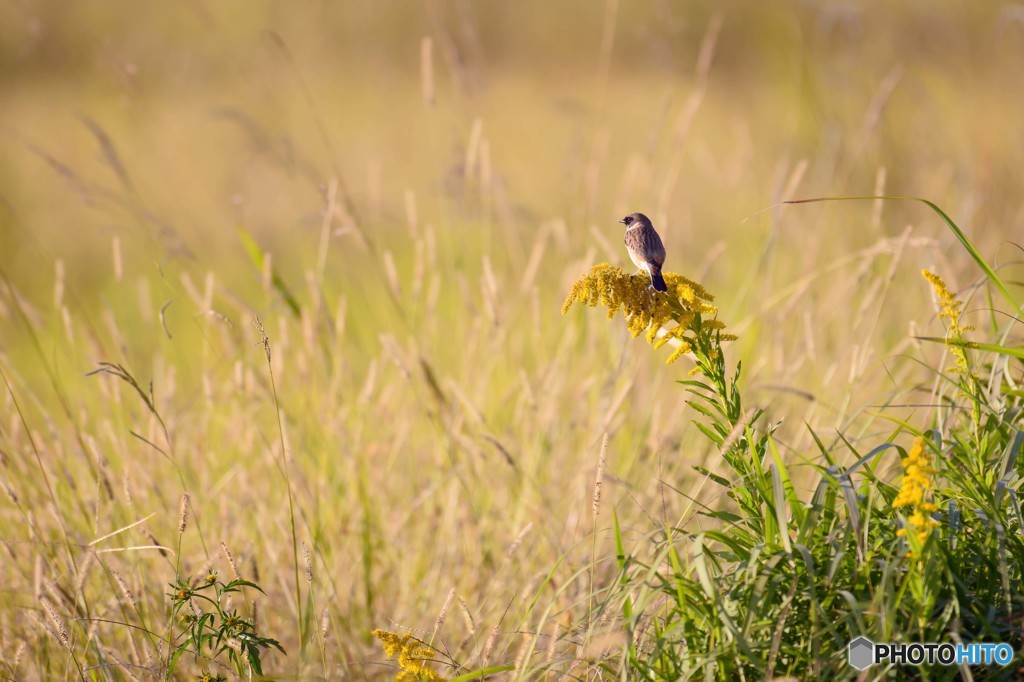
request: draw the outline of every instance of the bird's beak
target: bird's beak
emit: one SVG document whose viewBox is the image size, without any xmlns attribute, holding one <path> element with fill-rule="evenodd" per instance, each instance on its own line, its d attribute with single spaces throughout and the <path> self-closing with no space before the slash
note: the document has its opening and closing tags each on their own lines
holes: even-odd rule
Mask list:
<svg viewBox="0 0 1024 682">
<path fill-rule="evenodd" d="M 620 219 L 620 220 L 616 222 L 624 224 L 626 223 L 626 219 Z"/>
</svg>

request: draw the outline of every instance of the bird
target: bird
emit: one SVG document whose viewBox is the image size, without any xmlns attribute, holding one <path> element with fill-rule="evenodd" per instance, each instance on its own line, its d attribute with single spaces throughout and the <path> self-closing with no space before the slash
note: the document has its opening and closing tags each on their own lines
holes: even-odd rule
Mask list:
<svg viewBox="0 0 1024 682">
<path fill-rule="evenodd" d="M 651 285 L 657 291 L 666 292 L 668 288 L 662 275 L 662 267 L 665 261 L 666 253 L 662 240 L 647 216 L 639 212 L 635 212 L 618 221 L 626 226 L 624 241 L 631 260 L 639 268 L 651 276 Z"/>
</svg>

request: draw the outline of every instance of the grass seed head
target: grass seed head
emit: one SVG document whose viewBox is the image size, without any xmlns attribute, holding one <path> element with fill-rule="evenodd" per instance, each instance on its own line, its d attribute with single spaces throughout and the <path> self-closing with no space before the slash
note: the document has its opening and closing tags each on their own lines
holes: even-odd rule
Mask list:
<svg viewBox="0 0 1024 682">
<path fill-rule="evenodd" d="M 70 650 L 71 646 L 69 634 L 61 618 L 54 607 L 45 598 L 41 598 L 40 601 L 44 608 L 53 627 L 54 632 L 61 644 Z"/>
<path fill-rule="evenodd" d="M 110 572 L 116 583 L 126 603 L 134 609 L 138 608 L 137 607 L 134 596 L 129 588 L 127 583 L 121 574 L 115 568 L 110 568 Z"/>
<path fill-rule="evenodd" d="M 313 567 L 311 554 L 308 545 L 304 542 L 302 542 L 302 549 L 304 564 L 304 571 L 306 580 L 311 583 L 313 580 Z"/>
<path fill-rule="evenodd" d="M 242 580 L 241 576 L 232 554 L 224 541 L 223 540 L 220 544 L 222 552 L 228 563 L 233 575 L 236 580 Z"/>
<path fill-rule="evenodd" d="M 181 495 L 179 511 L 179 517 L 178 530 L 179 534 L 183 534 L 186 530 L 188 518 L 188 509 L 190 501 L 190 494 L 186 492 Z"/>
</svg>

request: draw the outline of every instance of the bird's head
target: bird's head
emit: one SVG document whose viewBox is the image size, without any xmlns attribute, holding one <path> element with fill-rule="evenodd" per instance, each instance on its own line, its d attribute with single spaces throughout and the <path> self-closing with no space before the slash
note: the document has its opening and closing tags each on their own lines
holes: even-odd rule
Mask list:
<svg viewBox="0 0 1024 682">
<path fill-rule="evenodd" d="M 630 214 L 617 222 L 619 222 L 626 225 L 628 228 L 638 224 L 650 224 L 649 219 L 642 213 L 635 212 Z"/>
</svg>

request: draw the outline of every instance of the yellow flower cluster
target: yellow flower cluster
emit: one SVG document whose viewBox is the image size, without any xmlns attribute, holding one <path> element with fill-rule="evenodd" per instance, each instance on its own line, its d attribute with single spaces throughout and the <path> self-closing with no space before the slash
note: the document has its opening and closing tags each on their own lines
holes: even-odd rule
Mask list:
<svg viewBox="0 0 1024 682">
<path fill-rule="evenodd" d="M 617 267 L 604 263 L 592 267 L 591 271 L 574 283 L 562 307 L 564 315 L 575 301 L 594 307 L 599 304 L 607 307 L 609 320 L 621 310 L 627 322 L 627 329 L 634 338 L 645 332 L 645 339 L 656 349 L 674 339 L 681 343 L 666 361 L 670 364 L 692 349 L 692 341 L 685 335 L 725 328 L 725 324 L 712 318 L 717 314 L 717 308 L 710 304 L 714 297 L 697 283 L 675 273 L 663 273 L 668 292 L 658 293 L 651 288 L 649 276 L 642 274 L 627 274 Z M 721 334 L 722 340 L 736 339 L 735 335 Z M 695 323 L 698 314 L 702 317 L 699 330 Z"/>
<path fill-rule="evenodd" d="M 409 633 L 403 636 L 387 630 L 375 629 L 371 634 L 380 640 L 385 654 L 390 658 L 396 657 L 401 671 L 395 678 L 397 682 L 442 682 L 446 679 L 435 671 L 427 666 L 427 662 L 433 659 L 434 651 Z"/>
<path fill-rule="evenodd" d="M 932 476 L 937 472 L 931 466 L 925 451 L 925 439 L 919 436 L 914 442 L 907 456 L 902 461 L 904 472 L 901 488 L 892 504 L 893 508 L 908 506 L 914 508 L 907 520 L 907 527 L 897 531 L 897 535 L 904 536 L 908 527 L 915 532 L 918 540 L 923 544 L 929 536 L 932 529 L 940 524 L 929 515 L 937 510 L 937 506 L 926 497 L 927 491 L 933 487 Z"/>
<path fill-rule="evenodd" d="M 963 305 L 949 289 L 941 277 L 927 270 L 922 270 L 923 277 L 932 285 L 941 307 L 939 317 L 950 321 L 947 333 L 947 346 L 956 359 L 957 370 L 968 374 L 969 370 L 963 335 L 973 327 L 960 325 L 960 318 Z"/>
</svg>

